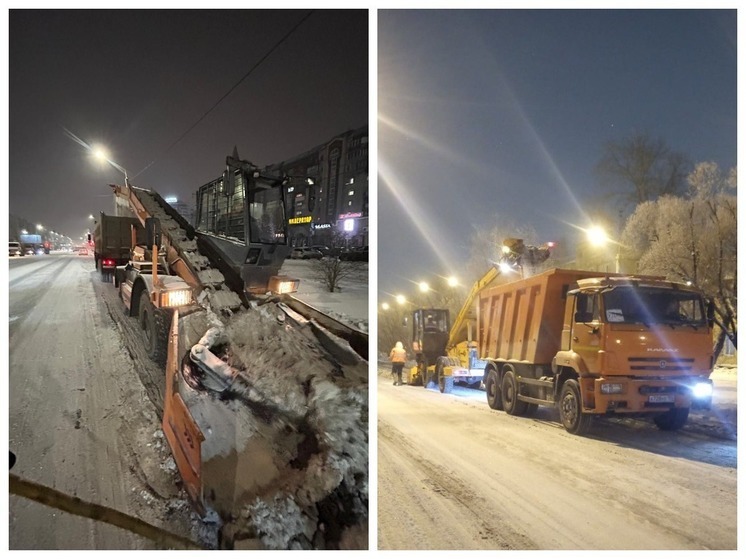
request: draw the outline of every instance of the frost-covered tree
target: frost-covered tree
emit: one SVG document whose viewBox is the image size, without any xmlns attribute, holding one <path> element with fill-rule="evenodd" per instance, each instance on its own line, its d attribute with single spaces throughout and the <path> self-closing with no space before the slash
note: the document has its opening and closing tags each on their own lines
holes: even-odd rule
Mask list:
<svg viewBox="0 0 746 559">
<path fill-rule="evenodd" d="M 689 281 L 704 291 L 706 297 L 714 303 L 715 317 L 719 329 L 714 345 L 716 358 L 722 349 L 726 336 L 737 346 L 737 237 L 736 168 L 725 175 L 714 162 L 698 163 L 687 179 L 689 190 L 687 196 L 664 196 L 655 201 L 647 201 L 639 204 L 626 223 L 622 238 L 626 255 L 637 262 L 637 272 L 645 274 L 663 275 L 672 280 Z"/>
</svg>

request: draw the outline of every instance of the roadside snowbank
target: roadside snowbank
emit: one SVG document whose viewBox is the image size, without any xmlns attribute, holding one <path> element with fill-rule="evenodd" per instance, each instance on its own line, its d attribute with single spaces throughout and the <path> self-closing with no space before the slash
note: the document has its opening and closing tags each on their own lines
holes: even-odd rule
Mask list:
<svg viewBox="0 0 746 559">
<path fill-rule="evenodd" d="M 333 293 L 328 292 L 322 282 L 315 278 L 314 266 L 316 262 L 312 260 L 292 260 L 288 259 L 284 263 L 279 273 L 299 279 L 300 283 L 299 289 L 295 296 L 302 301 L 311 305 L 342 322 L 367 333 L 369 312 L 368 286 L 369 280 L 367 263 L 355 263 L 355 272 L 341 281 L 340 290 Z"/>
</svg>

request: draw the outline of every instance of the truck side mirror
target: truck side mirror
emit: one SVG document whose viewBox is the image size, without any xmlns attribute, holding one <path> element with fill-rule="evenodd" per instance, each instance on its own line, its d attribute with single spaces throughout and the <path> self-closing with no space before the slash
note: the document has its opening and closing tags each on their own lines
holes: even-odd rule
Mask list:
<svg viewBox="0 0 746 559">
<path fill-rule="evenodd" d="M 161 243 L 161 232 L 160 221 L 156 218 L 150 217 L 145 219 L 146 239 L 146 243 L 149 248 L 155 245 L 160 247 Z"/>
<path fill-rule="evenodd" d="M 714 326 L 715 316 L 715 306 L 714 302 L 711 298 L 707 303 L 707 319 L 709 327 L 711 328 Z"/>
</svg>

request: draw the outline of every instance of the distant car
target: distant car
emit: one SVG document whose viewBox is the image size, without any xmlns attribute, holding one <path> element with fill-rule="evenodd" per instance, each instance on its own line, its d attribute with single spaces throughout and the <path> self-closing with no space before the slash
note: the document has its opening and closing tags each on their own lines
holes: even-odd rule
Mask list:
<svg viewBox="0 0 746 559">
<path fill-rule="evenodd" d="M 21 244 L 18 242 L 9 242 L 9 256 L 13 257 L 14 256 L 22 256 L 23 252 Z"/>
<path fill-rule="evenodd" d="M 319 251 L 309 247 L 299 247 L 294 249 L 291 253 L 290 258 L 295 259 L 321 259 L 324 255 Z"/>
<path fill-rule="evenodd" d="M 324 256 L 329 256 L 331 252 L 330 248 L 324 245 L 314 245 L 309 248 L 319 251 Z"/>
<path fill-rule="evenodd" d="M 78 249 L 78 255 L 81 256 L 87 256 L 88 254 L 88 250 L 85 248 L 82 248 Z"/>
<path fill-rule="evenodd" d="M 24 255 L 34 255 L 35 253 L 35 249 L 32 247 L 25 247 L 24 251 Z"/>
<path fill-rule="evenodd" d="M 355 247 L 342 251 L 339 256 L 340 260 L 345 261 L 351 261 L 368 262 L 368 246 L 362 247 Z"/>
</svg>

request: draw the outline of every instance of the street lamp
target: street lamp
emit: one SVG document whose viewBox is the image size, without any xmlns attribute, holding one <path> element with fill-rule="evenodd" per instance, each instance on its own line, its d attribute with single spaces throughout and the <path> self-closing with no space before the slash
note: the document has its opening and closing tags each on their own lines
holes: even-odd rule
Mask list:
<svg viewBox="0 0 746 559">
<path fill-rule="evenodd" d="M 448 284 L 450 287 L 454 287 L 458 286 L 458 278 L 457 278 L 454 276 L 450 276 L 447 280 Z"/>
<path fill-rule="evenodd" d="M 425 282 L 423 281 L 419 283 L 419 290 L 423 293 L 425 293 L 429 291 L 429 286 L 427 282 Z"/>
<path fill-rule="evenodd" d="M 37 230 L 39 231 L 43 231 L 44 229 L 44 228 L 41 224 L 37 224 L 36 227 Z"/>
<path fill-rule="evenodd" d="M 406 299 L 404 295 L 403 295 L 400 294 L 396 296 L 396 300 L 399 305 L 403 305 L 406 303 Z"/>
<path fill-rule="evenodd" d="M 108 153 L 104 148 L 98 146 L 93 149 L 93 154 L 99 161 L 103 161 L 109 164 L 116 169 L 123 173 L 125 178 L 125 186 L 129 186 L 127 170 L 109 158 Z"/>
<path fill-rule="evenodd" d="M 390 309 L 390 307 L 389 303 L 385 302 L 381 304 L 383 310 L 386 311 Z"/>
<path fill-rule="evenodd" d="M 596 247 L 604 246 L 610 241 L 604 229 L 598 226 L 593 226 L 586 231 L 587 237 L 592 246 L 598 246 Z"/>
<path fill-rule="evenodd" d="M 616 245 L 615 260 L 615 273 L 620 273 L 620 259 L 621 243 L 611 240 L 606 233 L 604 229 L 598 226 L 594 226 L 586 231 L 587 238 L 591 245 L 597 247 L 607 246 L 608 244 L 612 243 Z"/>
</svg>

